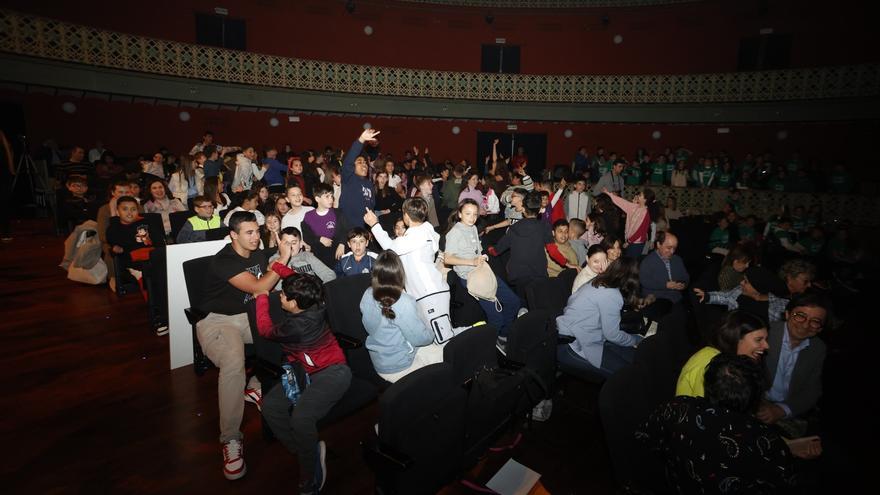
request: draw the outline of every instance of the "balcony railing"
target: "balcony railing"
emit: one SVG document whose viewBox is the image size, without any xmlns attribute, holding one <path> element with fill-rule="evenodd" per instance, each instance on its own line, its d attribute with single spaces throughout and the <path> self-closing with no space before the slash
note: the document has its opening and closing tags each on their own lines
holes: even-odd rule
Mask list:
<svg viewBox="0 0 880 495">
<path fill-rule="evenodd" d="M 0 9 L 0 52 L 130 71 L 215 81 L 301 90 L 387 96 L 516 102 L 586 104 L 631 103 L 734 103 L 869 97 L 880 95 L 880 64 L 873 64 L 770 71 L 675 75 L 518 75 L 436 71 L 348 64 L 281 57 L 149 38 L 100 29 Z"/>
</svg>

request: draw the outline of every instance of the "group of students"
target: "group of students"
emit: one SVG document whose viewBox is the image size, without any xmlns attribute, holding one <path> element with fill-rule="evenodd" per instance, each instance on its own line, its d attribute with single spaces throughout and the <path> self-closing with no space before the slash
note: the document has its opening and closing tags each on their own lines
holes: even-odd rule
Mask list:
<svg viewBox="0 0 880 495">
<path fill-rule="evenodd" d="M 475 296 L 490 323 L 498 330 L 501 348 L 513 322 L 527 308 L 526 288 L 537 281 L 559 276 L 564 270 L 576 270 L 571 297 L 557 323 L 561 333 L 575 337 L 573 343 L 559 346 L 558 360 L 608 376 L 632 360 L 633 349 L 643 337 L 621 329 L 621 313 L 624 308 L 644 310 L 661 297 L 677 303 L 688 283 L 681 261 L 674 255 L 677 237 L 656 228 L 659 208 L 653 192 L 645 188 L 630 201 L 604 186 L 594 198 L 584 178 L 554 188 L 551 183 L 531 180 L 522 166 L 494 155 L 486 177 L 473 172 L 463 163 L 433 170 L 424 155 L 401 171 L 391 162 L 364 154 L 364 147 L 375 140 L 379 132 L 368 128 L 353 143 L 337 171 L 331 168 L 331 182 L 301 180 L 302 167 L 277 185 L 257 179 L 258 172 L 239 174 L 228 194 L 219 175 L 204 179 L 202 190 L 186 200 L 194 210 L 174 242 L 207 241 L 210 232 L 228 233 L 231 242 L 212 258 L 205 297 L 208 316 L 197 324 L 197 337 L 208 358 L 220 368 L 218 393 L 225 476 L 234 480 L 246 474 L 240 425 L 245 401 L 257 403 L 279 440 L 300 458 L 300 492 L 317 494 L 326 479 L 325 450 L 314 426 L 346 391 L 352 375 L 327 325 L 322 284 L 339 277 L 371 272 L 371 285 L 358 302 L 367 336 L 365 344 L 377 373 L 391 383 L 421 367 L 441 361 L 443 344 L 466 328 L 452 328 L 446 270 L 454 270 L 462 289 Z M 165 269 L 152 240 L 170 234 L 169 214 L 187 209 L 159 177 L 146 183 L 150 198 L 142 207 L 131 183 L 114 182 L 105 211 L 105 241 L 111 253 L 124 254 L 134 276 Z M 289 361 L 303 366 L 311 380 L 298 397 L 277 386 L 263 397 L 259 383 L 246 377 L 243 346 L 252 340 L 245 307 L 255 299 L 260 335 L 281 342 Z M 268 313 L 267 293 L 279 289 L 284 321 L 273 321 Z M 139 212 L 161 213 L 165 232 L 151 232 Z M 734 248 L 730 268 L 739 275 L 748 267 Z M 738 296 L 709 294 L 709 302 L 736 300 Z M 254 164 L 246 149 L 238 166 Z M 74 179 L 67 185 L 72 193 L 83 185 Z M 638 259 L 655 247 L 640 267 Z M 484 286 L 498 287 L 486 294 Z M 699 370 L 699 363 L 685 367 Z"/>
</svg>

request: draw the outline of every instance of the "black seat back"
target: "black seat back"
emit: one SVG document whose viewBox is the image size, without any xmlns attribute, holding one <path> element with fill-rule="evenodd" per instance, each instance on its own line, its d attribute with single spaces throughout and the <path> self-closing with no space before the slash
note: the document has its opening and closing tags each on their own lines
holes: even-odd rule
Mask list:
<svg viewBox="0 0 880 495">
<path fill-rule="evenodd" d="M 360 342 L 365 342 L 368 335 L 363 325 L 359 304 L 364 293 L 371 285 L 371 274 L 359 274 L 357 275 L 338 278 L 324 285 L 328 319 L 332 330 L 336 334 L 348 336 Z M 386 388 L 389 384 L 386 380 L 382 379 L 376 372 L 366 347 L 361 346 L 356 348 L 345 350 L 346 358 L 354 376 L 362 378 L 374 384 L 380 389 Z"/>
<path fill-rule="evenodd" d="M 188 219 L 195 214 L 191 211 L 187 210 L 188 211 L 174 212 L 169 214 L 169 219 L 171 226 L 171 237 L 176 240 L 179 233 Z"/>
<path fill-rule="evenodd" d="M 571 296 L 571 290 L 577 271 L 573 269 L 567 269 L 560 273 L 557 277 L 537 280 L 530 284 L 526 289 L 526 294 L 529 310 L 538 310 L 545 311 L 554 317 L 562 314 L 569 297 Z"/>
<path fill-rule="evenodd" d="M 424 495 L 433 494 L 457 476 L 461 466 L 463 429 L 465 418 L 466 393 L 457 380 L 452 364 L 438 363 L 417 370 L 403 377 L 384 392 L 379 401 L 380 410 L 378 427 L 379 441 L 382 447 L 404 455 L 412 461 L 412 466 L 403 472 L 383 471 L 377 472 L 377 481 L 384 493 Z"/>
<path fill-rule="evenodd" d="M 213 256 L 204 256 L 206 257 L 197 258 L 186 261 L 183 264 L 184 277 L 187 289 L 190 307 L 198 309 L 202 306 L 203 298 L 206 285 Z"/>
<path fill-rule="evenodd" d="M 533 310 L 516 319 L 513 324 L 506 344 L 507 358 L 522 364 L 536 373 L 547 390 L 551 389 L 555 381 L 557 365 L 557 345 L 558 333 L 555 322 L 547 311 Z"/>
<path fill-rule="evenodd" d="M 498 361 L 495 347 L 497 336 L 497 331 L 493 325 L 484 324 L 467 330 L 451 339 L 445 346 L 443 350 L 444 361 L 452 366 L 456 381 L 461 384 L 474 377 L 477 371 L 484 367 L 494 367 L 498 365 Z"/>
<path fill-rule="evenodd" d="M 164 223 L 160 213 L 144 213 L 142 216 L 149 226 L 150 239 L 154 246 L 166 246 L 165 237 Z"/>
</svg>

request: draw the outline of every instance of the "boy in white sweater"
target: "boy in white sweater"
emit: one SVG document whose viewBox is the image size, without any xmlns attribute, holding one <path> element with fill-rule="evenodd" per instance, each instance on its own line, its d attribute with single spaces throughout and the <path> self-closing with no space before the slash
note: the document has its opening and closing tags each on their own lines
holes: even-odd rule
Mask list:
<svg viewBox="0 0 880 495">
<path fill-rule="evenodd" d="M 416 299 L 422 312 L 422 316 L 434 333 L 436 342 L 441 343 L 454 335 L 449 314 L 449 288 L 442 273 L 436 267 L 435 258 L 439 248 L 439 237 L 431 224 L 426 222 L 428 209 L 427 203 L 421 198 L 409 198 L 402 203 L 403 220 L 407 227 L 405 234 L 392 240 L 381 226 L 375 213 L 367 208 L 363 221 L 369 226 L 374 237 L 383 249 L 393 250 L 400 258 L 406 274 L 406 291 Z"/>
</svg>

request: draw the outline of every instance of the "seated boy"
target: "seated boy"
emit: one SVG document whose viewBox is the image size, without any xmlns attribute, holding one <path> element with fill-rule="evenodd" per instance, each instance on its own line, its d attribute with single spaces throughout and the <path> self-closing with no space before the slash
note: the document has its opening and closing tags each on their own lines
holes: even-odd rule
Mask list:
<svg viewBox="0 0 880 495">
<path fill-rule="evenodd" d="M 107 240 L 111 247 L 112 253 L 119 255 L 120 269 L 128 269 L 140 285 L 145 298 L 153 309 L 153 325 L 157 335 L 164 335 L 168 333 L 167 316 L 167 289 L 164 250 L 157 250 L 153 240 L 164 240 L 164 230 L 154 228 L 152 232 L 148 223 L 138 214 L 138 204 L 132 196 L 123 196 L 117 199 L 117 217 L 112 217 L 106 232 Z M 144 273 L 149 279 L 149 294 L 145 289 L 143 277 Z"/>
<path fill-rule="evenodd" d="M 371 233 L 362 227 L 356 227 L 348 231 L 347 242 L 350 251 L 341 257 L 336 264 L 334 270 L 337 276 L 340 277 L 372 272 L 373 263 L 378 254 L 366 249 L 371 239 Z"/>
<path fill-rule="evenodd" d="M 97 210 L 97 205 L 92 197 L 88 195 L 88 182 L 86 178 L 76 175 L 72 175 L 67 179 L 66 186 L 67 192 L 64 196 L 62 205 L 60 205 L 61 213 L 61 217 L 64 227 L 71 226 L 71 227 L 79 225 L 88 220 L 96 220 Z"/>
<path fill-rule="evenodd" d="M 315 275 L 324 283 L 334 280 L 336 277 L 336 273 L 328 267 L 312 253 L 303 249 L 303 245 L 301 232 L 296 227 L 287 227 L 282 229 L 279 238 L 279 243 L 284 243 L 290 246 L 291 250 L 290 259 L 288 266 L 298 273 L 303 273 Z"/>
<path fill-rule="evenodd" d="M 568 234 L 569 228 L 568 222 L 564 218 L 554 221 L 552 233 L 554 241 L 545 245 L 547 261 L 547 273 L 549 277 L 554 278 L 567 268 L 580 269 L 575 251 L 568 242 L 569 238 Z"/>
<path fill-rule="evenodd" d="M 281 321 L 273 322 L 269 313 L 269 301 L 267 292 L 255 293 L 258 331 L 262 337 L 277 341 L 281 344 L 287 362 L 303 368 L 310 379 L 305 383 L 298 383 L 301 393 L 296 399 L 289 399 L 283 385 L 277 384 L 262 396 L 262 414 L 277 439 L 289 451 L 297 455 L 299 467 L 299 493 L 318 494 L 326 481 L 325 443 L 318 440 L 317 422 L 338 402 L 348 389 L 351 379 L 351 373 L 341 349 L 325 322 L 325 309 L 322 283 L 314 275 L 295 273 L 281 263 L 274 263 L 271 269 L 284 277 L 280 299 L 284 315 Z"/>
<path fill-rule="evenodd" d="M 241 205 L 234 208 L 228 211 L 224 219 L 224 225 L 228 227 L 230 218 L 232 214 L 238 211 L 247 211 L 253 213 L 256 217 L 258 225 L 262 226 L 265 222 L 265 217 L 257 208 L 259 204 L 259 192 L 255 190 L 251 190 L 246 193 L 242 201 Z"/>
<path fill-rule="evenodd" d="M 200 194 L 193 199 L 193 208 L 196 214 L 186 221 L 178 234 L 176 241 L 178 244 L 196 242 L 202 242 L 207 240 L 208 231 L 219 229 L 225 229 L 219 215 L 215 210 L 215 206 L 209 197 Z"/>
<path fill-rule="evenodd" d="M 332 187 L 328 184 L 320 183 L 314 187 L 314 196 L 316 208 L 305 213 L 301 224 L 303 240 L 311 248 L 313 253 L 327 266 L 334 266 L 337 259 L 341 258 L 344 253 L 344 245 L 341 240 L 342 236 L 347 231 L 344 226 L 344 217 L 339 210 L 333 208 L 334 196 Z"/>
</svg>

